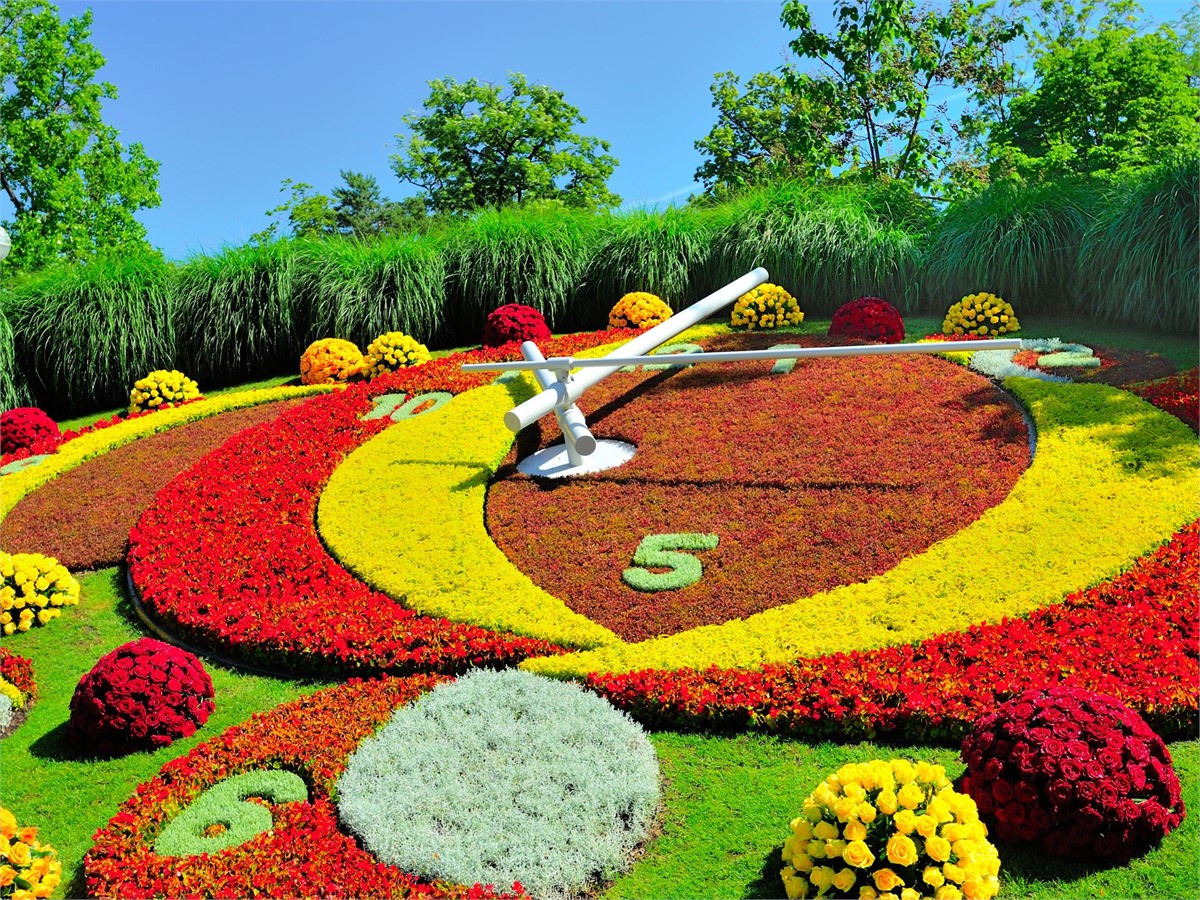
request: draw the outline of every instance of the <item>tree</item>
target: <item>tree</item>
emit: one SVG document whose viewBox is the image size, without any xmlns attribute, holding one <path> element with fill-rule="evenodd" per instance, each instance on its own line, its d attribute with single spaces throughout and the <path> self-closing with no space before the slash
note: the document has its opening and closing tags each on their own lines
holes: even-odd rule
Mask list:
<svg viewBox="0 0 1200 900">
<path fill-rule="evenodd" d="M 785 70 L 793 94 L 820 109 L 838 110 L 845 119 L 839 134 L 829 136 L 832 144 L 848 147 L 847 164 L 864 169 L 873 178 L 888 177 L 927 187 L 936 181 L 951 160 L 958 136 L 976 125 L 968 108 L 956 123 L 950 123 L 946 102 L 934 103 L 933 96 L 943 88 L 966 89 L 973 93 L 1006 75 L 995 63 L 1002 47 L 1022 32 L 1022 25 L 990 15 L 991 4 L 954 1 L 944 10 L 917 10 L 911 0 L 835 0 L 836 30 L 832 35 L 817 31 L 806 3 L 790 0 L 783 7 L 782 22 L 800 33 L 789 44 L 799 61 L 808 61 L 813 71 Z"/>
<path fill-rule="evenodd" d="M 251 242 L 262 243 L 276 239 L 284 231 L 298 237 L 333 233 L 335 217 L 331 199 L 326 195 L 315 193 L 314 187 L 310 184 L 286 178 L 281 182 L 280 193 L 291 192 L 291 197 L 265 214 L 274 219 L 266 229 L 251 236 Z"/>
<path fill-rule="evenodd" d="M 426 219 L 425 201 L 419 197 L 412 197 L 396 202 L 385 198 L 377 181 L 373 176 L 342 169 L 341 176 L 345 185 L 333 188 L 334 231 L 342 235 L 365 238 L 387 234 L 418 231 L 425 227 Z"/>
<path fill-rule="evenodd" d="M 146 230 L 133 214 L 162 203 L 157 190 L 158 163 L 149 158 L 140 142 L 122 146 L 116 129 L 102 122 L 101 101 L 118 97 L 113 84 L 93 80 L 106 60 L 90 42 L 91 12 L 64 21 L 54 6 L 34 0 L 3 0 L 0 11 L 0 188 L 15 213 L 3 223 L 12 234 L 13 250 L 9 260 L 18 267 L 32 270 L 60 259 L 77 260 L 99 253 L 146 246 Z"/>
<path fill-rule="evenodd" d="M 471 79 L 461 84 L 450 78 L 429 82 L 430 94 L 423 104 L 426 113 L 405 115 L 403 122 L 412 132 L 410 136 L 397 135 L 399 152 L 391 157 L 393 169 L 400 180 L 420 187 L 426 192 L 428 207 L 435 212 L 456 213 L 535 200 L 559 200 L 572 207 L 597 208 L 617 205 L 621 200 L 605 187 L 617 161 L 607 153 L 610 144 L 597 138 L 578 135 L 573 127 L 586 121 L 577 108 L 567 103 L 562 92 L 530 82 L 520 73 L 508 77 L 508 94 L 500 86 Z"/>
<path fill-rule="evenodd" d="M 1034 67 L 1041 81 L 1036 89 L 1012 101 L 1007 122 L 995 132 L 991 148 L 999 169 L 1034 178 L 1125 174 L 1150 168 L 1170 152 L 1200 152 L 1197 118 L 1200 113 L 1200 100 L 1188 83 L 1191 62 L 1172 33 L 1155 33 L 1136 36 L 1129 28 L 1110 28 L 1089 39 L 1058 46 L 1038 59 Z"/>
</svg>

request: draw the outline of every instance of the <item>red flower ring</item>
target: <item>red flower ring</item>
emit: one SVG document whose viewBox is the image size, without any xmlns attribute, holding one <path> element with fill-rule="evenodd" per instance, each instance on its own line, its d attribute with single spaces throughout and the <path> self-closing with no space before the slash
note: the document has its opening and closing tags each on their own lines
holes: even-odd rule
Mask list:
<svg viewBox="0 0 1200 900">
<path fill-rule="evenodd" d="M 389 719 L 394 709 L 419 697 L 443 679 L 433 676 L 353 681 L 263 712 L 163 766 L 159 775 L 139 787 L 104 828 L 98 831 L 83 863 L 88 896 L 119 897 L 245 896 L 296 897 L 379 897 L 484 898 L 521 896 L 524 892 L 499 893 L 486 886 L 431 884 L 380 862 L 339 829 L 336 807 L 329 796 L 349 757 L 361 741 Z M 255 769 L 281 769 L 297 773 L 309 787 L 309 801 L 273 805 L 274 827 L 244 843 L 211 855 L 166 858 L 153 853 L 154 842 L 169 821 L 206 789 L 232 775 Z"/>
</svg>

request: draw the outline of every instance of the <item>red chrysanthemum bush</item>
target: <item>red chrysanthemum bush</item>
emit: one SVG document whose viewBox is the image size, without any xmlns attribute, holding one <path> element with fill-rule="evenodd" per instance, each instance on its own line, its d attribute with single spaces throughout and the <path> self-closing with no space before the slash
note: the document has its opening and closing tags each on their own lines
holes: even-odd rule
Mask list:
<svg viewBox="0 0 1200 900">
<path fill-rule="evenodd" d="M 1024 692 L 982 718 L 963 742 L 961 754 L 967 768 L 962 787 L 975 799 L 981 815 L 1000 840 L 1030 843 L 1052 855 L 1122 863 L 1154 846 L 1183 820 L 1184 812 L 1180 783 L 1164 742 L 1141 717 L 1111 697 L 1071 687 L 1059 686 Z"/>
<path fill-rule="evenodd" d="M 38 407 L 18 407 L 7 411 L 0 415 L 0 452 L 7 454 L 30 448 L 37 444 L 50 447 L 57 443 L 60 433 L 59 425 Z"/>
<path fill-rule="evenodd" d="M 542 313 L 535 308 L 522 304 L 512 303 L 501 306 L 489 314 L 486 321 L 483 337 L 483 347 L 498 347 L 511 342 L 538 341 L 550 338 L 551 332 Z"/>
<path fill-rule="evenodd" d="M 153 638 L 145 637 L 121 646 L 102 657 L 80 682 L 71 701 L 67 736 L 80 748 L 99 755 L 112 755 L 133 750 L 165 746 L 182 737 L 190 736 L 203 725 L 214 708 L 212 681 L 199 660 L 192 654 Z"/>
<path fill-rule="evenodd" d="M 832 337 L 847 338 L 886 343 L 900 343 L 905 337 L 904 323 L 899 311 L 887 301 L 877 297 L 867 296 L 843 304 L 834 314 L 827 334 Z"/>
</svg>

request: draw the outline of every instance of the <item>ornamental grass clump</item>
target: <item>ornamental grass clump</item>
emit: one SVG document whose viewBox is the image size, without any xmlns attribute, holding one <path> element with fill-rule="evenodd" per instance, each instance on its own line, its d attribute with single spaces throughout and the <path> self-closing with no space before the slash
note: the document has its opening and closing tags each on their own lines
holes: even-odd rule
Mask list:
<svg viewBox="0 0 1200 900">
<path fill-rule="evenodd" d="M 314 342 L 307 347 L 300 359 L 300 375 L 303 384 L 310 385 L 344 383 L 362 374 L 365 370 L 365 360 L 359 348 L 350 341 L 334 338 L 325 338 Z"/>
<path fill-rule="evenodd" d="M 196 382 L 177 370 L 160 370 L 153 370 L 145 377 L 135 382 L 130 394 L 129 414 L 134 414 L 179 404 L 199 398 L 200 393 Z"/>
<path fill-rule="evenodd" d="M 982 336 L 996 336 L 1019 331 L 1020 325 L 1010 304 L 994 294 L 983 292 L 966 296 L 949 308 L 943 323 L 943 333 L 956 335 L 971 334 Z"/>
<path fill-rule="evenodd" d="M 0 417 L 0 453 L 9 454 L 38 447 L 49 451 L 58 441 L 61 435 L 59 427 L 53 419 L 38 407 L 19 407 L 4 412 Z"/>
<path fill-rule="evenodd" d="M 881 298 L 868 296 L 859 298 L 842 305 L 833 315 L 828 332 L 828 336 L 886 343 L 900 343 L 906 335 L 903 320 L 895 306 Z"/>
<path fill-rule="evenodd" d="M 37 839 L 38 828 L 34 826 L 19 826 L 13 812 L 0 806 L 0 898 L 13 898 L 17 900 L 28 900 L 51 897 L 61 879 L 61 866 L 54 847 Z"/>
<path fill-rule="evenodd" d="M 55 558 L 35 553 L 11 554 L 0 550 L 0 628 L 5 636 L 18 632 L 24 632 L 35 626 L 45 625 L 61 614 L 61 607 L 79 604 L 80 585 Z"/>
<path fill-rule="evenodd" d="M 788 898 L 827 897 L 870 898 L 888 896 L 910 900 L 927 895 L 943 900 L 986 900 L 997 893 L 1000 860 L 971 797 L 953 790 L 942 766 L 896 759 L 846 765 L 830 776 L 805 800 L 802 815 L 791 822 L 791 835 L 785 840 L 781 875 Z"/>
<path fill-rule="evenodd" d="M 192 654 L 155 639 L 145 637 L 122 645 L 104 656 L 80 681 L 71 700 L 67 734 L 70 741 L 89 754 L 108 756 L 135 750 L 166 746 L 178 738 L 190 736 L 207 720 L 214 707 L 212 682 L 200 661 Z"/>
<path fill-rule="evenodd" d="M 755 288 L 738 298 L 733 307 L 730 321 L 731 327 L 749 330 L 765 330 L 799 325 L 804 316 L 796 299 L 783 288 L 775 284 L 765 283 Z"/>
<path fill-rule="evenodd" d="M 608 324 L 610 328 L 633 328 L 645 330 L 662 323 L 671 317 L 673 311 L 659 296 L 645 292 L 632 292 L 624 294 L 609 312 Z"/>
<path fill-rule="evenodd" d="M 1146 851 L 1179 825 L 1185 815 L 1180 783 L 1165 744 L 1140 716 L 1112 697 L 1064 685 L 1022 693 L 982 718 L 963 742 L 961 754 L 968 767 L 962 784 L 1001 840 L 1029 843 L 1046 853 L 1089 861 L 1122 863 Z"/>
<path fill-rule="evenodd" d="M 511 342 L 542 341 L 550 338 L 551 332 L 542 313 L 533 307 L 517 303 L 509 303 L 494 310 L 487 316 L 482 340 L 483 346 L 490 348 L 498 347 Z"/>
<path fill-rule="evenodd" d="M 398 331 L 392 331 L 380 335 L 369 344 L 363 363 L 368 378 L 374 378 L 385 373 L 412 366 L 419 365 L 430 360 L 431 356 L 426 346 L 410 336 Z"/>
</svg>

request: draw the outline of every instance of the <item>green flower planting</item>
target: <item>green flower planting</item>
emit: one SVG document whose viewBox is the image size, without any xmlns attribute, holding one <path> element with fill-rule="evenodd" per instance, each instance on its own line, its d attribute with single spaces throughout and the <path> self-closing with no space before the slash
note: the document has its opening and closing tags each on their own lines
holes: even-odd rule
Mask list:
<svg viewBox="0 0 1200 900">
<path fill-rule="evenodd" d="M 653 592 L 679 589 L 697 583 L 702 577 L 702 562 L 689 552 L 715 549 L 719 542 L 718 535 L 712 534 L 681 533 L 649 535 L 641 541 L 633 557 L 634 566 L 624 570 L 621 580 L 638 591 Z M 668 572 L 652 572 L 653 568 L 667 568 Z"/>
</svg>

